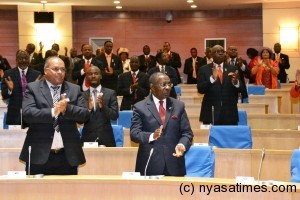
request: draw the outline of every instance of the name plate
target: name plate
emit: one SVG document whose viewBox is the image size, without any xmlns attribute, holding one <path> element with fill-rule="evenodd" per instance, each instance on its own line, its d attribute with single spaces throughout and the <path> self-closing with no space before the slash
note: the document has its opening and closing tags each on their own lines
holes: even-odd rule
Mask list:
<svg viewBox="0 0 300 200">
<path fill-rule="evenodd" d="M 6 177 L 11 178 L 26 178 L 26 171 L 8 171 L 7 175 L 9 175 Z"/>
<path fill-rule="evenodd" d="M 21 130 L 21 125 L 9 125 L 8 128 L 10 130 Z"/>
<path fill-rule="evenodd" d="M 127 179 L 140 179 L 141 177 L 140 172 L 123 172 L 122 174 L 122 178 Z"/>
<path fill-rule="evenodd" d="M 209 146 L 209 144 L 207 143 L 194 143 L 193 146 Z"/>
<path fill-rule="evenodd" d="M 299 131 L 300 130 L 300 126 L 299 124 L 297 130 Z"/>
<path fill-rule="evenodd" d="M 245 184 L 253 184 L 254 182 L 254 177 L 247 177 L 241 176 L 237 176 L 236 179 L 236 183 Z"/>
<path fill-rule="evenodd" d="M 200 124 L 200 129 L 210 129 L 211 125 L 206 125 L 202 124 L 201 126 Z"/>
<path fill-rule="evenodd" d="M 98 148 L 98 142 L 84 142 L 83 148 Z"/>
</svg>

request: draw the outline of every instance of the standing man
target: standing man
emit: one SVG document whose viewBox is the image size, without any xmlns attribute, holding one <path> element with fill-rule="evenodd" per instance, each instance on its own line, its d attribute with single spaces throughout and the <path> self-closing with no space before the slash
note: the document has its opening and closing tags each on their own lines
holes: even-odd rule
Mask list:
<svg viewBox="0 0 300 200">
<path fill-rule="evenodd" d="M 225 53 L 223 47 L 219 45 L 215 45 L 212 49 L 212 55 L 214 62 L 210 64 L 200 67 L 199 74 L 199 79 L 197 84 L 198 92 L 205 95 L 204 96 L 201 108 L 200 119 L 204 124 L 223 125 L 237 125 L 238 121 L 238 110 L 237 106 L 238 94 L 242 90 L 240 86 L 240 80 L 239 80 L 237 68 L 226 63 L 224 63 Z"/>
<path fill-rule="evenodd" d="M 197 73 L 199 69 L 199 64 L 203 58 L 197 56 L 197 49 L 195 48 L 191 48 L 190 53 L 191 53 L 191 57 L 185 60 L 184 69 L 183 73 L 187 74 L 187 84 L 196 84 L 197 82 Z"/>
<path fill-rule="evenodd" d="M 64 81 L 66 69 L 62 60 L 57 57 L 49 57 L 45 63 L 45 80 L 39 81 L 29 84 L 23 102 L 23 115 L 26 122 L 30 124 L 27 134 L 20 156 L 20 160 L 26 162 L 26 171 L 28 171 L 29 146 L 31 149 L 31 159 L 30 174 L 61 175 L 76 175 L 78 172 L 78 166 L 85 163 L 85 159 L 81 144 L 79 132 L 76 123 L 84 123 L 89 119 L 90 113 L 86 107 L 87 103 L 83 98 L 81 94 L 80 87 L 71 83 Z"/>
<path fill-rule="evenodd" d="M 118 106 L 117 97 L 115 91 L 104 87 L 100 83 L 102 77 L 101 72 L 99 68 L 95 66 L 91 66 L 88 70 L 86 76 L 87 79 L 90 83 L 90 88 L 83 93 L 84 98 L 88 103 L 88 107 L 91 114 L 89 119 L 84 125 L 82 132 L 82 142 L 92 142 L 97 141 L 99 145 L 104 145 L 108 147 L 115 147 L 116 144 L 111 124 L 111 120 L 117 120 L 118 116 Z"/>
<path fill-rule="evenodd" d="M 212 63 L 213 61 L 211 50 L 210 46 L 209 48 L 208 46 L 205 50 L 205 55 L 201 61 L 199 63 L 199 67 L 201 67 L 208 64 Z"/>
<path fill-rule="evenodd" d="M 82 59 L 77 62 L 74 64 L 74 68 L 72 74 L 73 80 L 77 81 L 77 83 L 81 88 L 82 91 L 87 91 L 90 85 L 88 81 L 86 79 L 86 73 L 90 66 L 92 65 L 96 66 L 100 68 L 103 68 L 103 64 L 100 61 L 93 57 L 93 48 L 91 45 L 87 44 L 85 44 L 82 48 L 82 52 L 83 54 Z"/>
<path fill-rule="evenodd" d="M 42 59 L 43 59 L 41 55 L 37 54 L 35 51 L 35 45 L 32 43 L 28 43 L 26 47 L 26 50 L 25 50 L 29 55 L 29 65 L 32 66 L 39 64 L 41 61 L 42 63 Z M 41 46 L 41 43 L 40 44 Z"/>
<path fill-rule="evenodd" d="M 155 175 L 178 176 L 183 176 L 186 174 L 184 154 L 190 147 L 192 143 L 193 135 L 183 102 L 177 100 L 169 97 L 172 84 L 169 77 L 165 74 L 159 72 L 152 75 L 149 80 L 150 84 L 151 94 L 148 98 L 134 105 L 132 122 L 130 132 L 131 140 L 140 144 L 139 146 L 136 163 L 136 167 L 135 171 L 139 172 L 143 175 Z M 147 169 L 146 168 L 148 158 L 150 158 Z M 150 159 L 151 151 L 153 153 Z"/>
<path fill-rule="evenodd" d="M 105 53 L 98 56 L 95 58 L 97 59 L 103 63 L 103 68 L 100 69 L 103 71 L 103 76 L 101 81 L 101 85 L 107 88 L 115 90 L 117 93 L 118 77 L 122 72 L 123 74 L 123 66 L 120 57 L 112 53 L 113 45 L 114 44 L 110 41 L 106 41 L 104 44 Z"/>
<path fill-rule="evenodd" d="M 246 81 L 245 78 L 247 78 L 249 80 L 251 72 L 249 67 L 247 64 L 246 60 L 245 60 L 240 57 L 238 57 L 238 51 L 236 46 L 229 46 L 228 50 L 227 50 L 229 58 L 227 59 L 227 63 L 231 65 L 236 67 L 238 70 L 240 81 L 241 79 L 240 85 L 242 92 L 241 91 L 242 100 L 249 97 L 248 96 L 246 85 Z"/>
<path fill-rule="evenodd" d="M 173 67 L 176 71 L 178 79 L 180 80 L 180 75 L 178 69 L 179 68 L 181 68 L 181 59 L 179 54 L 175 52 L 171 51 L 170 52 L 171 48 L 171 47 L 169 42 L 164 42 L 163 47 L 163 52 L 168 54 L 168 62 L 166 64 L 169 66 Z"/>
<path fill-rule="evenodd" d="M 139 70 L 145 73 L 147 73 L 150 69 L 155 67 L 156 65 L 156 61 L 155 56 L 151 55 L 150 54 L 150 47 L 147 45 L 146 44 L 143 48 L 143 54 L 139 56 L 140 66 Z"/>
<path fill-rule="evenodd" d="M 280 70 L 278 75 L 277 76 L 278 80 L 280 80 L 280 83 L 286 83 L 287 81 L 288 75 L 285 70 L 290 68 L 289 60 L 289 56 L 285 54 L 281 53 L 281 44 L 277 43 L 275 43 L 274 46 L 274 52 L 275 52 L 272 56 L 272 60 L 276 60 L 279 66 Z"/>
<path fill-rule="evenodd" d="M 132 56 L 130 59 L 131 72 L 126 72 L 122 74 L 119 76 L 118 85 L 118 95 L 123 97 L 121 104 L 120 110 L 132 110 L 132 106 L 136 103 L 142 100 L 149 95 L 149 82 L 148 77 L 145 73 L 140 71 L 139 68 L 140 67 L 139 58 L 136 56 Z"/>
<path fill-rule="evenodd" d="M 166 74 L 170 79 L 172 84 L 171 88 L 170 97 L 177 99 L 177 95 L 175 90 L 174 87 L 175 86 L 179 83 L 179 79 L 178 77 L 175 69 L 167 64 L 169 59 L 169 55 L 168 54 L 164 52 L 161 52 L 157 54 L 156 59 L 158 63 L 158 66 L 154 68 L 153 68 L 148 72 L 148 76 L 150 76 L 155 73 L 158 72 L 160 72 Z"/>
<path fill-rule="evenodd" d="M 72 73 L 75 66 L 75 63 L 79 62 L 81 59 L 77 57 L 77 49 L 75 48 L 71 48 L 69 52 L 70 56 L 66 58 L 68 59 L 70 64 L 68 65 L 70 66 L 66 67 L 67 71 L 66 73 L 66 77 L 65 79 L 70 82 L 76 84 L 77 84 L 77 81 L 74 80 L 72 76 Z M 67 51 L 67 48 L 66 49 Z"/>
<path fill-rule="evenodd" d="M 27 84 L 35 81 L 40 78 L 41 73 L 29 67 L 29 55 L 26 51 L 22 50 L 18 50 L 16 55 L 16 59 L 17 67 L 5 71 L 4 74 L 2 83 L 1 88 L 1 92 L 3 99 L 10 99 L 8 104 L 7 121 L 7 125 L 22 125 L 24 129 L 26 126 L 24 123 L 23 125 L 24 117 L 21 123 L 21 111 L 23 98 L 25 94 Z"/>
</svg>

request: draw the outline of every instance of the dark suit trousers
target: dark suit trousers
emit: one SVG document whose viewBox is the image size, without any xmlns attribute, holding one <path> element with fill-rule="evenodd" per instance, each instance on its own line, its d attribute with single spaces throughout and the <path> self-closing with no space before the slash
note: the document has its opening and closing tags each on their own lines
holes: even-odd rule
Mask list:
<svg viewBox="0 0 300 200">
<path fill-rule="evenodd" d="M 40 174 L 49 175 L 77 175 L 78 173 L 78 166 L 71 166 L 68 162 L 66 157 L 64 151 L 61 152 L 57 154 L 55 154 L 50 152 L 48 160 L 45 164 L 41 165 L 37 164 L 31 164 L 30 169 L 30 175 Z M 28 175 L 28 163 L 26 163 L 26 172 Z"/>
</svg>

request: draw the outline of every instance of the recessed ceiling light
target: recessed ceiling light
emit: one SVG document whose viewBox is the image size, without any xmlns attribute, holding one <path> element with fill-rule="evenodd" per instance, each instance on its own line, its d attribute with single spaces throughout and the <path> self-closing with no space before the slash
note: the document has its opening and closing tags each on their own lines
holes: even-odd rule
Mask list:
<svg viewBox="0 0 300 200">
<path fill-rule="evenodd" d="M 197 8 L 197 5 L 191 5 L 191 8 Z"/>
<path fill-rule="evenodd" d="M 116 9 L 122 9 L 122 6 L 116 6 Z"/>
<path fill-rule="evenodd" d="M 40 1 L 42 4 L 46 4 L 48 2 L 46 0 L 42 0 Z"/>
<path fill-rule="evenodd" d="M 187 3 L 193 3 L 195 1 L 191 0 L 187 0 Z"/>
<path fill-rule="evenodd" d="M 121 2 L 119 1 L 114 1 L 114 4 L 119 4 Z"/>
</svg>

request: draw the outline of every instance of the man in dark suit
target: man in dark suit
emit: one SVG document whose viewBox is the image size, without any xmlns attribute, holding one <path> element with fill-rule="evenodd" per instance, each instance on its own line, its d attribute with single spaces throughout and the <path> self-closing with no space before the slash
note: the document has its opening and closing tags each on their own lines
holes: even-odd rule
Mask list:
<svg viewBox="0 0 300 200">
<path fill-rule="evenodd" d="M 83 57 L 83 58 L 74 64 L 74 68 L 72 74 L 72 76 L 73 80 L 77 81 L 77 83 L 81 88 L 82 91 L 84 91 L 88 90 L 89 86 L 89 82 L 86 79 L 86 72 L 91 65 L 98 66 L 96 67 L 103 68 L 103 64 L 100 61 L 93 57 L 93 48 L 91 45 L 87 44 L 82 47 Z"/>
<path fill-rule="evenodd" d="M 290 68 L 289 60 L 289 56 L 285 54 L 281 53 L 281 45 L 279 43 L 275 43 L 274 46 L 274 50 L 275 54 L 272 55 L 272 59 L 277 61 L 279 66 L 280 70 L 279 74 L 277 76 L 281 83 L 286 83 L 287 81 L 287 75 L 288 75 L 285 70 Z"/>
<path fill-rule="evenodd" d="M 184 154 L 190 147 L 192 143 L 193 135 L 187 115 L 183 103 L 175 99 L 169 97 L 172 83 L 167 75 L 163 73 L 155 73 L 149 78 L 151 92 L 152 94 L 146 99 L 135 104 L 133 110 L 133 116 L 130 131 L 131 140 L 140 144 L 139 146 L 136 163 L 136 167 L 135 171 L 139 172 L 143 175 L 156 175 L 179 176 L 183 176 L 186 174 Z M 148 164 L 147 170 L 145 170 L 149 155 L 152 150 L 153 152 Z"/>
<path fill-rule="evenodd" d="M 39 52 L 39 54 L 35 52 L 35 45 L 31 43 L 28 43 L 26 47 L 26 50 L 29 55 L 29 62 L 30 64 L 28 65 L 33 66 L 37 65 L 42 62 L 43 62 L 43 58 L 41 52 Z M 42 50 L 43 46 L 42 43 L 40 43 L 40 47 Z"/>
<path fill-rule="evenodd" d="M 148 72 L 148 76 L 150 76 L 155 73 L 158 72 L 164 73 L 170 78 L 172 85 L 170 95 L 170 97 L 177 98 L 177 95 L 175 90 L 174 87 L 175 86 L 179 83 L 179 79 L 177 75 L 176 70 L 172 67 L 167 65 L 169 57 L 169 55 L 168 54 L 164 52 L 161 52 L 157 54 L 156 59 L 157 60 L 159 64 L 157 67 L 153 68 Z"/>
<path fill-rule="evenodd" d="M 1 91 L 3 99 L 9 99 L 8 109 L 7 116 L 7 121 L 6 121 L 8 125 L 23 125 L 23 128 L 27 126 L 23 123 L 24 119 L 21 123 L 21 114 L 22 102 L 25 92 L 27 83 L 33 82 L 40 78 L 41 73 L 28 67 L 29 65 L 29 55 L 26 51 L 22 50 L 18 50 L 16 55 L 16 59 L 17 67 L 8 70 L 4 72 L 3 80 L 1 87 Z"/>
<path fill-rule="evenodd" d="M 205 50 L 205 55 L 202 60 L 198 63 L 199 67 L 201 67 L 205 65 L 209 64 L 213 62 L 213 60 L 211 52 L 211 48 L 207 47 Z"/>
<path fill-rule="evenodd" d="M 178 79 L 180 80 L 180 75 L 178 69 L 179 68 L 181 68 L 181 59 L 179 54 L 175 52 L 171 51 L 170 52 L 171 48 L 171 47 L 169 42 L 164 42 L 163 47 L 163 52 L 164 52 L 168 54 L 168 63 L 167 61 L 166 65 L 173 67 L 176 71 Z"/>
<path fill-rule="evenodd" d="M 242 100 L 249 97 L 248 96 L 246 85 L 245 78 L 249 79 L 250 77 L 251 72 L 249 67 L 247 64 L 246 60 L 245 60 L 240 57 L 238 57 L 238 51 L 236 46 L 229 46 L 229 48 L 227 49 L 229 57 L 226 63 L 234 66 L 238 69 L 239 75 L 241 82 L 240 81 L 240 86 L 242 90 L 241 94 L 242 98 Z"/>
<path fill-rule="evenodd" d="M 103 68 L 101 68 L 103 75 L 101 82 L 101 85 L 107 88 L 115 90 L 117 93 L 117 87 L 118 77 L 122 72 L 123 74 L 123 66 L 120 57 L 112 53 L 113 45 L 114 44 L 110 41 L 106 41 L 104 44 L 105 53 L 100 55 L 95 58 L 103 63 Z"/>
<path fill-rule="evenodd" d="M 132 56 L 130 59 L 131 72 L 126 72 L 120 75 L 118 81 L 118 95 L 123 97 L 121 104 L 120 110 L 132 110 L 132 106 L 136 103 L 142 100 L 149 95 L 149 77 L 145 73 L 140 71 L 139 68 L 140 67 L 139 58 L 136 56 Z"/>
<path fill-rule="evenodd" d="M 196 84 L 197 82 L 197 73 L 199 69 L 199 64 L 203 58 L 197 56 L 197 49 L 195 48 L 191 48 L 190 53 L 191 53 L 191 57 L 185 60 L 184 69 L 183 73 L 187 74 L 187 84 Z"/>
<path fill-rule="evenodd" d="M 146 73 L 152 68 L 156 67 L 156 60 L 155 56 L 151 55 L 150 54 L 150 47 L 147 45 L 146 44 L 143 48 L 143 53 L 145 53 L 139 56 L 140 66 L 139 70 L 142 72 Z"/>
<path fill-rule="evenodd" d="M 99 68 L 95 66 L 91 66 L 87 71 L 86 75 L 86 79 L 90 82 L 90 88 L 82 94 L 84 98 L 88 103 L 88 107 L 91 114 L 89 119 L 84 125 L 82 132 L 82 138 L 81 138 L 83 142 L 91 142 L 98 141 L 98 145 L 104 145 L 108 147 L 115 147 L 116 144 L 111 124 L 111 120 L 117 120 L 118 116 L 118 106 L 117 97 L 115 91 L 104 87 L 100 83 L 102 77 L 101 72 Z"/>
<path fill-rule="evenodd" d="M 225 53 L 223 46 L 217 45 L 212 48 L 212 54 L 214 62 L 210 64 L 200 67 L 199 74 L 199 79 L 197 84 L 198 92 L 204 95 L 201 108 L 200 119 L 204 124 L 225 125 L 237 125 L 238 121 L 238 110 L 237 106 L 238 94 L 242 90 L 240 86 L 241 86 L 240 81 L 238 77 L 238 72 L 236 67 L 224 63 Z"/>
<path fill-rule="evenodd" d="M 30 83 L 27 88 L 23 103 L 23 115 L 26 122 L 30 124 L 27 134 L 20 156 L 20 160 L 26 162 L 26 171 L 28 171 L 29 151 L 31 156 L 30 174 L 63 175 L 76 175 L 78 172 L 78 166 L 85 163 L 85 159 L 80 138 L 79 132 L 77 128 L 77 123 L 84 123 L 89 119 L 90 113 L 86 107 L 87 103 L 82 96 L 80 89 L 77 85 L 64 81 L 66 69 L 62 60 L 57 57 L 50 57 L 46 60 L 45 67 L 45 80 Z"/>
</svg>

